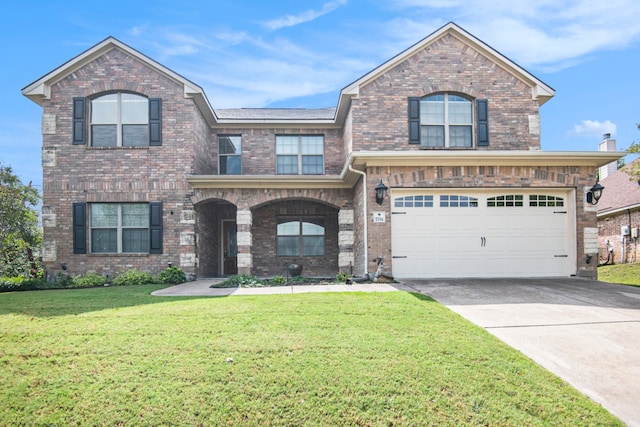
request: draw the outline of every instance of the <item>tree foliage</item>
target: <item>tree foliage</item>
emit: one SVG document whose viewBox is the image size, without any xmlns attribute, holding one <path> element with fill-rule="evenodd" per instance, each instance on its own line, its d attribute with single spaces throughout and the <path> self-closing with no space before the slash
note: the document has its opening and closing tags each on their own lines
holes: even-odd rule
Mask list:
<svg viewBox="0 0 640 427">
<path fill-rule="evenodd" d="M 38 191 L 30 185 L 24 185 L 13 172 L 10 166 L 0 165 L 0 276 L 36 276 L 40 267 L 37 259 L 42 239 L 42 233 L 38 223 L 38 215 L 35 208 L 40 198 Z"/>
<path fill-rule="evenodd" d="M 640 161 L 633 161 L 628 164 L 625 168 L 625 172 L 629 174 L 631 180 L 640 182 Z M 630 146 L 627 150 L 628 153 L 637 155 L 640 154 L 640 141 L 637 140 L 632 142 Z M 637 124 L 638 130 L 640 130 L 640 124 Z"/>
</svg>

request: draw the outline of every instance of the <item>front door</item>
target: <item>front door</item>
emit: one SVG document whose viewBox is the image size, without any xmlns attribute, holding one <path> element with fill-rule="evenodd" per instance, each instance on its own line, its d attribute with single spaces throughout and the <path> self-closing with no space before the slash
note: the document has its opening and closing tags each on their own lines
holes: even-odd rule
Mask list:
<svg viewBox="0 0 640 427">
<path fill-rule="evenodd" d="M 222 254 L 223 258 L 222 263 L 223 268 L 222 275 L 232 275 L 237 274 L 238 270 L 237 269 L 237 226 L 235 220 L 222 220 L 222 243 L 223 249 Z"/>
</svg>

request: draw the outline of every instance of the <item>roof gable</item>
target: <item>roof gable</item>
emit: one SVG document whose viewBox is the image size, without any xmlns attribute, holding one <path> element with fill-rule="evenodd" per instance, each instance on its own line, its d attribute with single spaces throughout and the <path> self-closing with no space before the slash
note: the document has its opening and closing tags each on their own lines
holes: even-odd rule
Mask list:
<svg viewBox="0 0 640 427">
<path fill-rule="evenodd" d="M 202 89 L 194 83 L 113 37 L 109 37 L 58 67 L 22 89 L 22 94 L 42 106 L 42 101 L 49 98 L 51 94 L 51 87 L 71 74 L 113 49 L 118 49 L 180 85 L 184 87 L 184 97 L 193 98 L 208 121 L 215 122 L 215 117 L 212 109 Z"/>
<path fill-rule="evenodd" d="M 366 74 L 344 88 L 340 94 L 337 116 L 342 117 L 346 116 L 351 97 L 358 97 L 360 88 L 373 81 L 443 37 L 450 35 L 470 46 L 515 77 L 527 84 L 532 89 L 532 99 L 536 99 L 541 105 L 554 96 L 555 90 L 493 48 L 478 39 L 454 23 L 450 22 L 420 41 Z"/>
</svg>

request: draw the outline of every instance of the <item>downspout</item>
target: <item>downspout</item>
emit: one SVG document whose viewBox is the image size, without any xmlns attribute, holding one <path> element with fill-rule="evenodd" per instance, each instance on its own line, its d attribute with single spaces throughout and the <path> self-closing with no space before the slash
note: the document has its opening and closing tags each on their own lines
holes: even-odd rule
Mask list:
<svg viewBox="0 0 640 427">
<path fill-rule="evenodd" d="M 353 172 L 362 176 L 363 184 L 363 209 L 364 231 L 364 265 L 363 276 L 368 278 L 368 225 L 367 202 L 367 182 L 366 184 L 367 177 L 366 173 L 362 171 L 354 169 L 350 163 L 347 168 L 352 172 Z"/>
</svg>

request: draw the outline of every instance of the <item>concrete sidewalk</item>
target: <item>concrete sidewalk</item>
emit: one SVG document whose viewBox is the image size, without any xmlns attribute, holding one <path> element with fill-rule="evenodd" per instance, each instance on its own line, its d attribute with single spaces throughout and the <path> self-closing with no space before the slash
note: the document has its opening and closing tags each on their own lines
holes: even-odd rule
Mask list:
<svg viewBox="0 0 640 427">
<path fill-rule="evenodd" d="M 428 295 L 455 312 L 481 327 L 530 358 L 603 406 L 629 426 L 640 427 L 640 288 L 576 278 L 552 279 L 467 279 L 431 281 L 406 281 L 406 285 L 421 293 Z"/>
<path fill-rule="evenodd" d="M 226 296 L 255 295 L 284 294 L 293 294 L 317 292 L 384 292 L 397 291 L 401 290 L 405 291 L 410 290 L 401 284 L 387 284 L 383 283 L 355 284 L 350 285 L 342 284 L 320 285 L 299 285 L 277 286 L 257 288 L 210 288 L 211 285 L 222 281 L 225 279 L 214 278 L 216 279 L 202 279 L 170 287 L 153 292 L 152 295 L 157 296 L 211 296 L 215 297 Z"/>
</svg>

